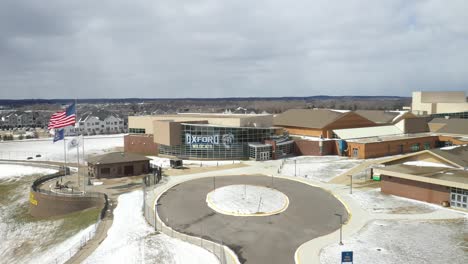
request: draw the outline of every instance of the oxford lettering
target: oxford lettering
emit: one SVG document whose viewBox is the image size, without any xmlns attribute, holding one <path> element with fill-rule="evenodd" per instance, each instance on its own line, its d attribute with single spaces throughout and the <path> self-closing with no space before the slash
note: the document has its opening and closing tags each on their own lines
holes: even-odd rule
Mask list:
<svg viewBox="0 0 468 264">
<path fill-rule="evenodd" d="M 198 144 L 207 144 L 218 145 L 220 141 L 220 136 L 218 135 L 192 135 L 188 133 L 186 133 L 185 138 L 186 139 L 185 142 L 187 145 Z"/>
</svg>

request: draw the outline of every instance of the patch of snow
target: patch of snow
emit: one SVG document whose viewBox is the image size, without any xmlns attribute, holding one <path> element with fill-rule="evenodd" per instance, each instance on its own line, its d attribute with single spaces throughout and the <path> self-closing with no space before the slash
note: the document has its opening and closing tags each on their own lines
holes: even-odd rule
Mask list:
<svg viewBox="0 0 468 264">
<path fill-rule="evenodd" d="M 453 167 L 443 164 L 439 163 L 423 161 L 409 161 L 402 164 L 407 165 L 422 167 L 438 167 L 449 168 L 453 168 Z"/>
<path fill-rule="evenodd" d="M 289 136 L 295 137 L 306 140 L 313 141 L 324 141 L 335 140 L 333 139 L 324 138 L 308 136 L 298 135 L 291 135 Z"/>
<path fill-rule="evenodd" d="M 212 254 L 206 250 L 183 241 L 171 238 L 163 234 L 156 234 L 154 228 L 147 223 L 142 214 L 141 209 L 143 202 L 143 194 L 141 190 L 120 195 L 118 199 L 118 204 L 114 212 L 114 218 L 113 223 L 107 234 L 106 238 L 92 254 L 83 263 L 154 263 L 177 264 L 187 263 L 200 264 L 210 264 L 219 263 L 218 259 Z"/>
<path fill-rule="evenodd" d="M 288 198 L 282 193 L 274 189 L 261 186 L 247 185 L 229 185 L 217 189 L 207 194 L 207 200 L 208 206 L 212 208 L 212 209 L 221 213 L 232 213 L 244 215 L 250 215 L 260 213 L 269 213 L 278 212 L 286 209 L 286 205 L 288 204 Z"/>
<path fill-rule="evenodd" d="M 102 183 L 104 182 L 99 182 L 96 181 L 92 182 L 92 185 L 96 186 L 104 184 Z"/>
<path fill-rule="evenodd" d="M 39 174 L 43 175 L 48 174 L 56 173 L 58 170 L 47 168 L 31 166 L 20 165 L 12 164 L 0 164 L 0 178 L 19 177 L 28 175 Z"/>
<path fill-rule="evenodd" d="M 380 189 L 376 189 L 367 191 L 354 192 L 350 197 L 358 202 L 362 208 L 372 213 L 381 213 L 410 214 L 414 214 L 429 213 L 441 208 L 439 206 L 419 201 L 387 194 L 381 192 Z"/>
<path fill-rule="evenodd" d="M 393 118 L 392 122 L 396 122 L 395 121 L 409 111 L 404 110 L 398 111 L 394 110 L 396 111 L 390 111 L 388 112 L 398 113 L 398 115 Z"/>
<path fill-rule="evenodd" d="M 52 138 L 47 139 L 34 139 L 18 141 L 8 141 L 0 142 L 0 159 L 17 160 L 25 160 L 29 157 L 34 158 L 31 160 L 50 161 L 64 161 L 64 145 L 63 141 L 60 141 L 53 143 Z M 108 135 L 86 136 L 84 141 L 85 153 L 86 156 L 91 155 L 97 155 L 109 152 L 112 148 L 124 146 L 123 137 L 124 137 L 123 133 L 118 135 Z M 77 150 L 75 149 L 67 151 L 67 161 L 73 162 L 77 162 Z M 71 137 L 66 137 L 66 145 L 71 139 Z M 79 149 L 81 158 L 82 155 L 82 149 L 81 145 Z M 36 157 L 36 155 L 40 155 L 42 157 Z"/>
<path fill-rule="evenodd" d="M 237 160 L 218 160 L 220 161 L 212 160 L 202 160 L 204 161 L 196 160 L 183 160 L 183 166 L 190 167 L 209 167 L 218 166 L 241 163 L 241 161 Z M 170 166 L 170 158 L 161 157 L 155 156 L 146 156 L 151 159 L 150 162 L 151 164 L 165 168 L 169 168 Z"/>
<path fill-rule="evenodd" d="M 459 145 L 455 145 L 453 146 L 448 146 L 440 148 L 442 150 L 450 150 L 455 149 L 461 146 Z"/>
<path fill-rule="evenodd" d="M 47 250 L 38 256 L 34 257 L 29 263 L 64 263 L 70 259 L 74 254 L 80 250 L 81 246 L 93 236 L 95 231 L 97 227 L 95 223 L 86 228 L 59 244 Z"/>
<path fill-rule="evenodd" d="M 280 171 L 281 175 L 302 177 L 326 182 L 356 166 L 363 162 L 363 160 L 350 159 L 345 157 L 333 156 L 299 156 L 301 157 L 290 158 L 286 159 L 282 169 Z"/>
<path fill-rule="evenodd" d="M 329 109 L 332 111 L 340 113 L 347 113 L 351 111 L 349 110 L 345 110 L 333 109 Z"/>
<path fill-rule="evenodd" d="M 341 263 L 341 251 L 353 251 L 354 263 L 376 263 L 383 264 L 404 263 L 409 264 L 432 263 L 457 263 L 461 264 L 466 263 L 466 242 L 464 242 L 464 236 L 468 227 L 466 219 L 461 219 L 454 221 L 435 221 L 401 220 L 374 220 L 369 222 L 362 230 L 348 238 L 343 239 L 344 245 L 333 244 L 322 249 L 320 255 L 320 263 L 324 264 Z"/>
</svg>

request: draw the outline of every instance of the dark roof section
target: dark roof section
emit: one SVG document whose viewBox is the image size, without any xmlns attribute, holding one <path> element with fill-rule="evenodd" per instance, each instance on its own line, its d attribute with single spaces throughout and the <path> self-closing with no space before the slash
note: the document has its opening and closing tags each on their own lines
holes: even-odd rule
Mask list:
<svg viewBox="0 0 468 264">
<path fill-rule="evenodd" d="M 429 129 L 428 122 L 430 119 L 430 117 L 419 117 L 415 118 L 411 118 L 405 119 L 404 126 L 404 132 L 407 133 L 422 133 L 429 132 Z"/>
<path fill-rule="evenodd" d="M 392 123 L 395 117 L 396 117 L 400 114 L 396 112 L 391 112 L 376 110 L 356 110 L 355 113 L 360 115 L 365 118 L 378 124 L 387 124 Z"/>
<path fill-rule="evenodd" d="M 145 161 L 152 160 L 145 156 L 137 154 L 132 153 L 120 152 L 112 152 L 114 153 L 109 153 L 94 157 L 88 158 L 87 162 L 91 164 L 111 164 L 129 162 Z"/>
<path fill-rule="evenodd" d="M 435 153 L 434 154 L 442 157 L 465 168 L 468 168 L 468 146 L 460 146 L 450 149 L 434 149 L 428 150 L 433 153 Z"/>
<path fill-rule="evenodd" d="M 435 132 L 440 133 L 460 134 L 464 134 L 468 135 L 468 119 L 452 118 L 448 119 L 442 118 L 435 118 L 429 123 L 434 124 L 446 124 L 438 130 Z"/>
<path fill-rule="evenodd" d="M 305 127 L 308 128 L 323 128 L 337 119 L 347 114 L 327 109 L 291 109 L 275 116 L 273 121 L 275 126 Z"/>
</svg>

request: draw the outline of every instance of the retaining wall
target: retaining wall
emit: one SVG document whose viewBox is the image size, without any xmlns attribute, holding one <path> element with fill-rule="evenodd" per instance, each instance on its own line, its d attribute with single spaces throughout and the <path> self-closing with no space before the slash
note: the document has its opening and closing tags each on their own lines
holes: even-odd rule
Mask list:
<svg viewBox="0 0 468 264">
<path fill-rule="evenodd" d="M 103 217 L 107 206 L 107 195 L 100 193 L 95 193 L 91 192 L 83 194 L 75 194 L 77 195 L 57 193 L 50 190 L 39 189 L 39 186 L 44 183 L 55 179 L 64 175 L 64 170 L 62 170 L 57 173 L 52 174 L 41 177 L 34 181 L 31 187 L 29 197 L 29 213 L 34 217 L 44 218 L 47 217 L 64 215 L 94 207 L 102 208 L 101 217 Z M 68 167 L 66 171 L 70 171 Z"/>
</svg>

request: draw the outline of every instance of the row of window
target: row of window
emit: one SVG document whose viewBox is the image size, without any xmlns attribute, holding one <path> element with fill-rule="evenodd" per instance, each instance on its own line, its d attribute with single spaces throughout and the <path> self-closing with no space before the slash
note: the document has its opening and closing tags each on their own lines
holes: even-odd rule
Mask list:
<svg viewBox="0 0 468 264">
<path fill-rule="evenodd" d="M 279 135 L 282 135 L 282 129 L 272 128 L 256 128 L 234 127 L 222 127 L 187 124 L 182 124 L 181 142 L 181 146 L 167 146 L 161 145 L 159 149 L 159 153 L 165 155 L 177 156 L 182 158 L 219 159 L 244 159 L 250 157 L 248 143 L 263 143 L 265 140 L 275 138 Z M 208 138 L 211 143 L 205 142 L 186 142 L 192 138 L 195 140 Z"/>
<path fill-rule="evenodd" d="M 129 133 L 140 134 L 145 134 L 145 129 L 143 128 L 129 128 Z"/>
<path fill-rule="evenodd" d="M 412 152 L 416 152 L 420 150 L 420 143 L 416 143 L 412 145 L 411 146 L 410 148 Z M 430 142 L 426 142 L 423 144 L 424 150 L 432 149 L 431 148 L 431 146 Z"/>
</svg>

